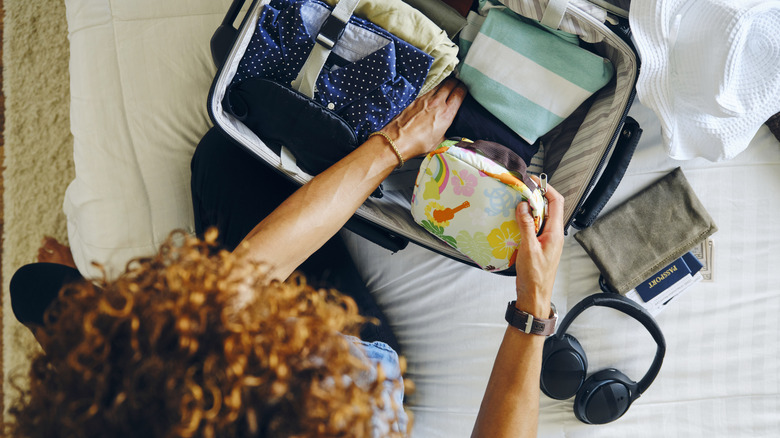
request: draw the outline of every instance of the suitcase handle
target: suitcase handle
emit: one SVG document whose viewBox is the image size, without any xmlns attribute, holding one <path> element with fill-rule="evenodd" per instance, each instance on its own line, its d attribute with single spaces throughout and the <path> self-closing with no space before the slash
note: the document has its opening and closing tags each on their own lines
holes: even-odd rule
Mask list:
<svg viewBox="0 0 780 438">
<path fill-rule="evenodd" d="M 354 214 L 345 224 L 344 228 L 394 253 L 404 249 L 410 241 L 404 237 L 394 234 Z"/>
<path fill-rule="evenodd" d="M 217 68 L 221 68 L 225 61 L 238 35 L 238 30 L 232 26 L 246 1 L 247 0 L 234 0 L 227 12 L 225 17 L 212 36 L 210 43 L 212 58 Z"/>
<path fill-rule="evenodd" d="M 629 164 L 643 132 L 638 123 L 632 117 L 626 117 L 614 151 L 605 169 L 594 188 L 578 211 L 573 220 L 572 225 L 578 229 L 589 227 L 609 200 L 621 181 Z"/>
</svg>

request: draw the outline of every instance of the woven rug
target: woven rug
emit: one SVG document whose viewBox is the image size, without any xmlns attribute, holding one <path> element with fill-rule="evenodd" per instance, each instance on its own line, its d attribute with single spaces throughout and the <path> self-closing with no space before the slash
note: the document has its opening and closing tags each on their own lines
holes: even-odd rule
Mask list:
<svg viewBox="0 0 780 438">
<path fill-rule="evenodd" d="M 23 384 L 31 353 L 36 351 L 37 345 L 27 329 L 14 320 L 9 301 L 8 286 L 11 277 L 18 267 L 34 261 L 41 238 L 50 234 L 64 242 L 66 238 L 66 223 L 62 208 L 62 201 L 67 184 L 73 179 L 72 140 L 69 127 L 69 82 L 68 65 L 69 55 L 65 7 L 61 0 L 4 0 L 3 54 L 3 89 L 5 96 L 4 216 L 4 242 L 2 250 L 2 356 L 4 413 L 17 394 L 9 384 L 10 380 Z"/>
</svg>

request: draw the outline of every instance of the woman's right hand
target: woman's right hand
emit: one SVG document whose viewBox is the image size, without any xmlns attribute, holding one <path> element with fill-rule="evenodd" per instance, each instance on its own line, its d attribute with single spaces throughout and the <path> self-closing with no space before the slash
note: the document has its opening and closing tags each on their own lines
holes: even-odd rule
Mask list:
<svg viewBox="0 0 780 438">
<path fill-rule="evenodd" d="M 555 276 L 561 256 L 564 237 L 563 228 L 563 210 L 564 198 L 549 184 L 545 195 L 548 201 L 547 211 L 548 215 L 545 222 L 543 231 L 537 238 L 534 220 L 530 213 L 528 203 L 524 201 L 517 205 L 516 216 L 521 238 L 517 251 L 516 273 L 517 308 L 541 318 L 548 318 L 550 303 Z"/>
<path fill-rule="evenodd" d="M 465 85 L 455 78 L 448 78 L 431 91 L 418 98 L 385 126 L 382 130 L 392 138 L 405 160 L 430 152 L 444 140 L 444 134 L 451 124 L 467 92 Z"/>
<path fill-rule="evenodd" d="M 545 337 L 526 333 L 510 326 L 506 330 L 493 367 L 471 437 L 536 437 L 539 413 L 539 383 Z M 518 245 L 516 267 L 517 308 L 541 319 L 550 318 L 550 299 L 563 244 L 563 197 L 548 184 L 546 195 L 549 214 L 542 233 L 537 237 L 533 218 L 527 202 L 521 202 L 516 209 L 516 218 L 520 231 L 521 240 Z"/>
</svg>

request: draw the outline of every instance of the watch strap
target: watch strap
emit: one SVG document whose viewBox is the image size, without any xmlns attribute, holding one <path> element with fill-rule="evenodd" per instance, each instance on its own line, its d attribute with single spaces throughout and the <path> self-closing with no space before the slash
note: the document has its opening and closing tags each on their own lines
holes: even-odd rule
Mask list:
<svg viewBox="0 0 780 438">
<path fill-rule="evenodd" d="M 557 313 L 554 306 L 551 303 L 551 310 L 550 317 L 546 319 L 535 318 L 532 314 L 523 311 L 516 308 L 516 301 L 509 301 L 505 316 L 506 321 L 512 326 L 525 333 L 545 336 L 549 336 L 555 332 L 555 327 L 557 319 Z"/>
</svg>

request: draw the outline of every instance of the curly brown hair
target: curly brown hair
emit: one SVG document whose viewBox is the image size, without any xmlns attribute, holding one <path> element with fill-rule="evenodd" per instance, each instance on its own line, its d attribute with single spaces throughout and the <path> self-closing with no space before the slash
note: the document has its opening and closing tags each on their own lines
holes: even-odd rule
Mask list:
<svg viewBox="0 0 780 438">
<path fill-rule="evenodd" d="M 203 240 L 174 232 L 154 256 L 130 261 L 124 274 L 114 281 L 82 282 L 64 287 L 56 303 L 46 312 L 44 333 L 38 338 L 45 352 L 34 357 L 29 374 L 29 386 L 10 410 L 16 421 L 9 426 L 11 436 L 38 437 L 310 437 L 363 437 L 372 435 L 372 418 L 387 401 L 382 401 L 383 372 L 371 384 L 358 384 L 371 366 L 351 352 L 351 341 L 340 334 L 356 334 L 364 320 L 351 299 L 331 290 L 315 290 L 298 274 L 284 282 L 267 280 L 266 269 L 216 247 L 216 232 L 209 232 Z M 391 425 L 398 418 L 386 418 Z"/>
</svg>

